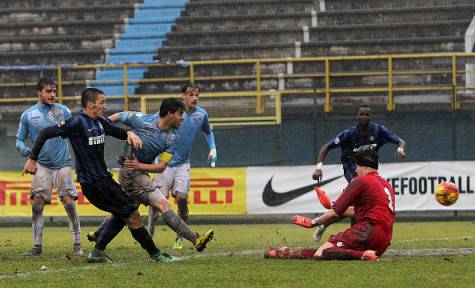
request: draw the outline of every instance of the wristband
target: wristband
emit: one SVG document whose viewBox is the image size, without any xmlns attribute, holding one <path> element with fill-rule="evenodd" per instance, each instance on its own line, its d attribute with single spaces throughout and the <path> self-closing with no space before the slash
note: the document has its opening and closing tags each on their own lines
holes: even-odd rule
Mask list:
<svg viewBox="0 0 475 288">
<path fill-rule="evenodd" d="M 318 217 L 311 220 L 312 227 L 313 226 L 314 227 L 319 225 L 318 222 Z"/>
<path fill-rule="evenodd" d="M 323 163 L 322 162 L 318 162 L 316 165 L 316 169 L 319 170 L 321 170 L 323 165 Z"/>
</svg>

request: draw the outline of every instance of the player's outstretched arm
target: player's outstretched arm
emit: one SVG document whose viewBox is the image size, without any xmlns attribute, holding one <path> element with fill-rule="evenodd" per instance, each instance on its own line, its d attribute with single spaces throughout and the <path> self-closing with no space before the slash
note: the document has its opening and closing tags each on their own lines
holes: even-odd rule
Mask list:
<svg viewBox="0 0 475 288">
<path fill-rule="evenodd" d="M 52 126 L 42 129 L 38 136 L 32 149 L 30 153 L 29 158 L 25 164 L 22 174 L 35 174 L 37 169 L 36 161 L 42 148 L 47 140 L 59 136 L 66 137 L 67 135 L 66 125 L 61 126 Z M 70 126 L 72 121 L 67 122 Z"/>
<path fill-rule="evenodd" d="M 317 196 L 317 198 L 323 207 L 327 209 L 331 209 L 332 207 L 332 202 L 324 190 L 320 187 L 317 186 L 314 188 Z"/>
<path fill-rule="evenodd" d="M 321 181 L 323 175 L 322 170 L 323 163 L 325 160 L 328 154 L 328 144 L 325 144 L 320 150 L 319 155 L 317 159 L 316 168 L 312 176 L 313 180 Z"/>
<path fill-rule="evenodd" d="M 299 215 L 294 215 L 292 218 L 293 225 L 294 224 L 307 228 L 312 228 L 316 226 L 317 226 L 316 219 L 317 218 L 311 219 L 313 218 L 306 217 Z"/>
<path fill-rule="evenodd" d="M 108 118 L 111 122 L 115 123 L 119 121 L 120 117 L 120 113 L 121 113 L 123 112 L 118 112 L 116 113 L 115 113 L 109 116 Z"/>
</svg>

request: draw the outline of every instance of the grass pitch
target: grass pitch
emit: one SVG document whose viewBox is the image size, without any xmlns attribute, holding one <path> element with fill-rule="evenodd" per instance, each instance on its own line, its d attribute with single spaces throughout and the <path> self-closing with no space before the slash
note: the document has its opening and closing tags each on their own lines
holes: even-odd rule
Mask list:
<svg viewBox="0 0 475 288">
<path fill-rule="evenodd" d="M 150 263 L 146 254 L 125 229 L 108 247 L 108 253 L 115 262 L 111 264 L 87 264 L 84 258 L 71 258 L 72 240 L 67 227 L 45 227 L 43 250 L 44 256 L 37 258 L 21 257 L 21 253 L 31 248 L 32 237 L 30 228 L 0 228 L 0 287 L 284 287 L 471 287 L 475 285 L 475 222 L 402 222 L 395 225 L 393 242 L 386 254 L 377 263 L 358 261 L 327 261 L 263 259 L 264 249 L 285 245 L 291 247 L 315 247 L 312 237 L 313 230 L 289 224 L 217 225 L 193 225 L 191 229 L 202 232 L 210 228 L 215 229 L 215 238 L 203 253 L 196 252 L 188 242 L 182 250 L 172 250 L 174 235 L 168 227 L 158 226 L 154 238 L 162 250 L 183 260 L 173 263 Z M 330 234 L 345 229 L 349 224 L 338 224 L 331 227 L 324 236 L 326 240 Z M 94 246 L 83 237 L 93 227 L 82 227 L 84 249 L 88 252 Z"/>
</svg>

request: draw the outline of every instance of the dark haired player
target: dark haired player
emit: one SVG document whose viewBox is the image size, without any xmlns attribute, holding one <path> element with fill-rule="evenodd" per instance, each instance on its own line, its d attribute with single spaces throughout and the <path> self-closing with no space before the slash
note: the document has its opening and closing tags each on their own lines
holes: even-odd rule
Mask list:
<svg viewBox="0 0 475 288">
<path fill-rule="evenodd" d="M 200 89 L 192 83 L 187 83 L 182 89 L 182 97 L 185 109 L 184 119 L 178 130 L 180 137 L 180 141 L 175 150 L 174 155 L 165 171 L 156 175 L 155 180 L 155 184 L 162 187 L 162 190 L 167 196 L 169 191 L 176 200 L 178 209 L 178 213 L 183 221 L 187 222 L 189 213 L 188 204 L 188 196 L 190 185 L 190 155 L 194 141 L 199 132 L 203 132 L 209 147 L 208 162 L 211 167 L 214 168 L 217 160 L 217 153 L 214 136 L 208 118 L 208 113 L 202 108 L 197 106 L 200 95 Z M 150 205 L 148 217 L 148 228 L 152 235 L 154 231 L 154 219 L 157 214 L 155 208 Z M 183 241 L 181 236 L 177 233 L 173 249 L 182 249 L 183 245 Z"/>
<path fill-rule="evenodd" d="M 26 163 L 24 169 L 26 173 L 35 174 L 37 170 L 36 160 L 46 140 L 58 136 L 69 138 L 76 156 L 76 170 L 83 193 L 92 204 L 101 210 L 109 212 L 113 215 L 112 220 L 108 222 L 96 243 L 95 247 L 87 258 L 87 262 L 111 262 L 104 252 L 107 245 L 120 231 L 126 222 L 134 239 L 149 253 L 151 260 L 160 262 L 171 260 L 171 256 L 161 252 L 155 245 L 152 238 L 143 224 L 137 209 L 138 203 L 123 191 L 119 184 L 114 181 L 106 166 L 104 159 L 104 144 L 105 136 L 109 135 L 122 140 L 126 140 L 137 148 L 141 148 L 142 144 L 140 139 L 135 133 L 113 126 L 110 121 L 103 117 L 103 113 L 106 108 L 104 92 L 95 88 L 87 88 L 82 92 L 81 99 L 83 110 L 80 114 L 67 120 L 59 125 L 46 128 L 42 130 L 30 154 L 30 158 Z"/>
<path fill-rule="evenodd" d="M 362 149 L 354 155 L 357 177 L 353 179 L 334 203 L 332 208 L 324 214 L 313 219 L 296 215 L 292 217 L 293 223 L 308 228 L 323 225 L 327 226 L 338 221 L 344 216 L 355 216 L 356 223 L 344 231 L 331 236 L 326 242 L 317 249 L 307 249 L 291 250 L 287 248 L 271 249 L 266 252 L 265 257 L 272 258 L 289 258 L 335 260 L 367 260 L 376 261 L 385 251 L 390 244 L 395 216 L 395 199 L 394 192 L 389 183 L 378 174 L 378 153 L 373 149 Z"/>
<path fill-rule="evenodd" d="M 56 137 L 45 142 L 45 148 L 38 156 L 38 169 L 32 180 L 30 196 L 32 207 L 32 226 L 34 243 L 32 250 L 21 255 L 26 256 L 40 256 L 42 252 L 42 239 L 44 223 L 43 213 L 44 205 L 51 203 L 51 193 L 54 185 L 57 190 L 60 199 L 68 216 L 69 224 L 73 239 L 73 245 L 72 256 L 78 256 L 83 255 L 80 240 L 80 224 L 75 202 L 77 198 L 77 193 L 72 174 L 71 168 L 72 162 L 68 144 L 66 140 L 60 137 Z M 25 142 L 28 136 L 33 144 L 37 141 L 38 135 L 42 129 L 49 126 L 58 125 L 71 117 L 71 112 L 66 106 L 56 103 L 56 82 L 49 78 L 39 78 L 36 87 L 36 94 L 38 98 L 38 103 L 25 110 L 21 116 L 20 122 L 16 138 L 16 148 L 25 158 L 32 152 Z"/>
<path fill-rule="evenodd" d="M 183 120 L 184 105 L 181 101 L 171 98 L 162 100 L 159 113 L 151 115 L 138 112 L 120 112 L 108 117 L 114 122 L 118 121 L 132 127 L 133 131 L 138 135 L 142 141 L 142 149 L 134 149 L 128 151 L 130 147 L 126 145 L 126 155 L 122 157 L 123 165 L 119 172 L 119 182 L 127 193 L 139 202 L 147 206 L 153 207 L 159 211 L 166 224 L 179 235 L 192 243 L 199 252 L 205 249 L 206 245 L 213 236 L 213 231 L 210 230 L 201 236 L 193 232 L 179 216 L 173 211 L 164 191 L 162 192 L 159 186 L 155 185 L 150 178 L 148 173 L 162 173 L 167 167 L 169 162 L 174 156 L 174 152 L 180 140 L 176 130 L 180 125 Z M 94 241 L 101 232 L 101 227 L 96 231 L 88 234 L 88 238 Z M 159 155 L 159 163 L 154 163 L 155 159 Z"/>
</svg>

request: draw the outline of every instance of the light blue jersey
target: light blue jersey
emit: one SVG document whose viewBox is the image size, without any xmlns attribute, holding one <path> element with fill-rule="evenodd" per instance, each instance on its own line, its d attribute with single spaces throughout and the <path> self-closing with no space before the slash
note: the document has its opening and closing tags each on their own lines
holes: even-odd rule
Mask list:
<svg viewBox="0 0 475 288">
<path fill-rule="evenodd" d="M 167 131 L 162 131 L 158 126 L 158 122 L 159 114 L 157 113 L 152 115 L 148 114 L 143 114 L 139 112 L 121 112 L 119 115 L 119 121 L 132 128 L 132 131 L 138 135 L 142 141 L 142 149 L 137 150 L 133 149 L 132 152 L 139 162 L 146 164 L 152 164 L 157 156 L 162 152 L 166 152 L 173 155 L 176 148 L 180 140 L 179 136 L 176 129 L 171 129 Z"/>
<path fill-rule="evenodd" d="M 21 116 L 21 117 L 16 139 L 16 149 L 25 157 L 29 156 L 31 150 L 25 142 L 28 136 L 29 136 L 33 145 L 35 143 L 40 131 L 44 128 L 61 124 L 67 119 L 71 117 L 71 112 L 66 106 L 56 103 L 51 106 L 49 106 L 39 103 L 25 110 Z M 56 137 L 46 141 L 46 142 L 38 157 L 37 162 L 46 167 L 52 169 L 59 169 L 65 166 L 70 166 L 72 162 L 67 140 L 61 137 Z"/>
<path fill-rule="evenodd" d="M 171 167 L 178 166 L 190 162 L 190 156 L 193 143 L 199 131 L 203 131 L 206 137 L 210 150 L 216 148 L 214 136 L 211 130 L 208 118 L 208 113 L 202 108 L 198 107 L 190 112 L 184 112 L 184 119 L 181 124 L 178 130 L 181 140 L 178 146 L 175 151 L 174 156 L 169 165 Z"/>
</svg>

